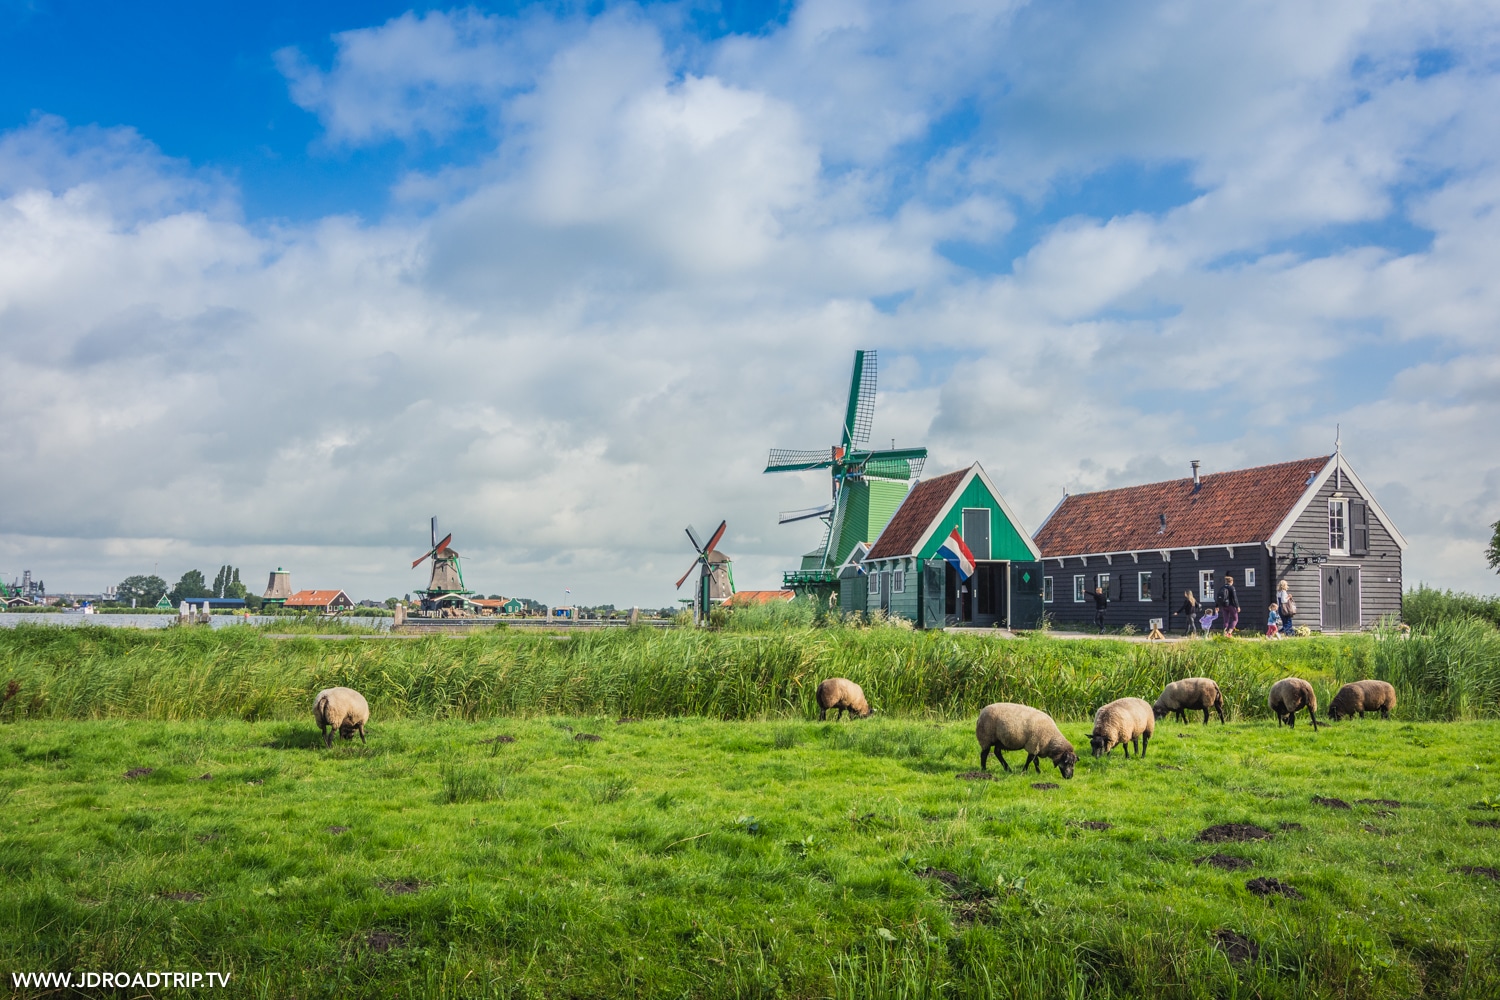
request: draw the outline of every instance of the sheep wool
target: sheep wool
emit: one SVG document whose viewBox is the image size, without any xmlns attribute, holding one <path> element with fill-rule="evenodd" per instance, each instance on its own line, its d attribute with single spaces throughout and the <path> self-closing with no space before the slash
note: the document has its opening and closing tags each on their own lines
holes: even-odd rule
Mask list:
<svg viewBox="0 0 1500 1000">
<path fill-rule="evenodd" d="M 836 718 L 841 720 L 846 711 L 853 717 L 866 718 L 873 713 L 859 685 L 845 678 L 829 678 L 819 683 L 816 693 L 820 721 L 825 720 L 829 710 L 837 710 Z"/>
<path fill-rule="evenodd" d="M 1383 719 L 1389 719 L 1390 713 L 1396 707 L 1396 691 L 1392 685 L 1382 680 L 1368 679 L 1344 684 L 1335 695 L 1329 706 L 1329 716 L 1335 721 L 1358 714 L 1362 719 L 1367 711 L 1378 711 Z"/>
<path fill-rule="evenodd" d="M 1150 739 L 1154 733 L 1156 717 L 1152 706 L 1140 698 L 1126 697 L 1111 702 L 1098 709 L 1095 715 L 1093 730 L 1089 735 L 1093 757 L 1107 756 L 1114 747 L 1123 745 L 1126 759 L 1130 758 L 1132 745 L 1143 758 Z"/>
<path fill-rule="evenodd" d="M 1026 750 L 1028 755 L 1022 770 L 1032 766 L 1040 773 L 1040 758 L 1050 759 L 1065 779 L 1072 779 L 1077 756 L 1072 745 L 1062 734 L 1051 717 L 1046 713 L 1028 706 L 1010 703 L 996 703 L 985 707 L 980 713 L 976 726 L 976 735 L 981 753 L 981 770 L 987 770 L 988 754 L 993 750 L 1006 772 L 1011 770 L 1003 755 L 1004 751 Z"/>
<path fill-rule="evenodd" d="M 1310 683 L 1303 679 L 1294 677 L 1282 679 L 1271 686 L 1268 696 L 1268 705 L 1278 718 L 1279 723 L 1294 727 L 1296 713 L 1305 706 L 1315 732 L 1318 726 L 1315 714 L 1317 706 L 1316 695 Z"/>
<path fill-rule="evenodd" d="M 1175 715 L 1179 721 L 1187 723 L 1186 712 L 1202 710 L 1204 714 L 1204 725 L 1208 724 L 1211 710 L 1216 711 L 1223 725 L 1225 723 L 1222 694 L 1215 680 L 1203 677 L 1178 680 L 1167 685 L 1152 707 L 1155 718 L 1160 719 L 1169 714 Z"/>
<path fill-rule="evenodd" d="M 337 730 L 343 739 L 352 739 L 353 733 L 357 731 L 363 744 L 365 741 L 365 726 L 369 719 L 369 709 L 365 698 L 355 690 L 345 687 L 335 687 L 320 691 L 316 697 L 314 707 L 314 717 L 325 739 L 325 746 L 331 746 L 333 731 Z"/>
</svg>

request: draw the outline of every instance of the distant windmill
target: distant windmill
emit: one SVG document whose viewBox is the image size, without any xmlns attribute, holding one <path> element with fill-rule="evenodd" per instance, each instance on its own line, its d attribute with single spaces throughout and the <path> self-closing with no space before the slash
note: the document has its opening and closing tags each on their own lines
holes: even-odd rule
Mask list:
<svg viewBox="0 0 1500 1000">
<path fill-rule="evenodd" d="M 698 555 L 694 562 L 677 582 L 675 587 L 679 590 L 696 568 L 700 573 L 693 606 L 694 622 L 705 621 L 713 602 L 721 602 L 734 594 L 734 587 L 730 559 L 715 548 L 727 529 L 727 521 L 722 521 L 706 545 L 702 544 L 691 525 L 685 530 Z"/>
<path fill-rule="evenodd" d="M 784 585 L 792 589 L 817 591 L 834 588 L 837 569 L 859 542 L 873 542 L 904 499 L 913 481 L 920 476 L 927 454 L 925 447 L 871 450 L 867 447 L 873 419 L 878 365 L 876 351 L 856 351 L 843 424 L 840 431 L 840 443 L 825 450 L 771 449 L 765 473 L 791 472 L 827 468 L 831 471 L 831 499 L 821 506 L 782 513 L 778 522 L 783 524 L 820 517 L 827 526 L 820 547 L 804 555 L 800 569 L 784 574 Z"/>
<path fill-rule="evenodd" d="M 427 589 L 419 592 L 423 598 L 423 610 L 433 610 L 443 605 L 462 606 L 467 604 L 463 597 L 469 593 L 463 580 L 459 553 L 451 547 L 452 536 L 451 531 L 439 541 L 437 536 L 436 517 L 431 518 L 431 549 L 412 563 L 412 568 L 416 568 L 428 559 L 432 559 L 431 575 Z"/>
</svg>

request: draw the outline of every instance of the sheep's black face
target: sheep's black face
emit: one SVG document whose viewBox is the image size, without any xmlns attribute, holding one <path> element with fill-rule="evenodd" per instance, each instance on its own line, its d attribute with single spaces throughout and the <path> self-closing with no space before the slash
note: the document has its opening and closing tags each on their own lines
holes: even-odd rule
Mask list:
<svg viewBox="0 0 1500 1000">
<path fill-rule="evenodd" d="M 1159 721 L 1168 715 L 1170 711 L 1158 705 L 1153 705 L 1152 709 L 1154 718 Z"/>
<path fill-rule="evenodd" d="M 345 740 L 351 740 L 356 732 L 356 727 L 347 723 L 340 725 L 339 731 L 341 738 Z"/>
<path fill-rule="evenodd" d="M 1108 742 L 1106 737 L 1091 733 L 1089 737 L 1092 754 L 1095 758 L 1104 756 L 1108 751 Z"/>
<path fill-rule="evenodd" d="M 1076 753 L 1069 753 L 1054 758 L 1054 762 L 1062 776 L 1066 779 L 1072 779 L 1074 775 L 1074 770 L 1077 759 Z"/>
</svg>

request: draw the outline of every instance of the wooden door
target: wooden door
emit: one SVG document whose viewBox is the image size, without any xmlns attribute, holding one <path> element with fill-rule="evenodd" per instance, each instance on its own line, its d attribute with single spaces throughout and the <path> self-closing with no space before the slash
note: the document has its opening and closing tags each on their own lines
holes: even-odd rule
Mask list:
<svg viewBox="0 0 1500 1000">
<path fill-rule="evenodd" d="M 1340 621 L 1342 630 L 1357 630 L 1362 626 L 1360 600 L 1360 570 L 1358 566 L 1337 566 L 1339 581 Z"/>
<path fill-rule="evenodd" d="M 1322 630 L 1326 632 L 1342 631 L 1341 616 L 1341 603 L 1339 597 L 1340 575 L 1340 567 L 1324 564 L 1321 568 L 1322 572 L 1321 591 Z"/>
<path fill-rule="evenodd" d="M 1040 626 L 1044 612 L 1042 584 L 1042 564 L 1038 562 L 1012 562 L 1010 566 L 1010 584 L 1008 626 L 1013 629 L 1034 629 Z"/>
<path fill-rule="evenodd" d="M 921 627 L 929 629 L 943 627 L 945 623 L 945 596 L 947 563 L 940 559 L 922 563 L 921 576 Z"/>
</svg>

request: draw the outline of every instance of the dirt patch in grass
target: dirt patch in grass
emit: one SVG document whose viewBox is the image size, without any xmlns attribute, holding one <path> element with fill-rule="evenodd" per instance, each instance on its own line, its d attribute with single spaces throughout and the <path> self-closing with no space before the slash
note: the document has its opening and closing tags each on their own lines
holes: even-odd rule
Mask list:
<svg viewBox="0 0 1500 1000">
<path fill-rule="evenodd" d="M 623 725 L 640 722 L 640 719 L 633 717 L 622 717 L 616 721 L 616 725 Z"/>
<path fill-rule="evenodd" d="M 124 773 L 124 778 L 128 780 L 133 780 L 137 778 L 147 776 L 154 773 L 154 768 L 138 767 L 131 769 Z"/>
<path fill-rule="evenodd" d="M 1459 866 L 1451 870 L 1458 873 L 1485 877 L 1493 880 L 1500 881 L 1500 870 L 1493 867 L 1485 866 L 1477 866 L 1467 865 L 1465 866 Z"/>
<path fill-rule="evenodd" d="M 1264 897 L 1277 895 L 1296 900 L 1300 900 L 1306 897 L 1293 887 L 1274 878 L 1268 877 L 1262 877 L 1249 880 L 1246 884 L 1247 890 L 1257 897 Z"/>
<path fill-rule="evenodd" d="M 507 744 L 516 742 L 516 737 L 507 734 L 503 734 L 489 738 L 480 740 L 480 744 Z"/>
<path fill-rule="evenodd" d="M 1256 961 L 1260 951 L 1258 944 L 1252 939 L 1229 929 L 1218 929 L 1213 935 L 1217 945 L 1225 954 L 1232 963 L 1239 964 Z"/>
<path fill-rule="evenodd" d="M 576 742 L 598 742 L 602 740 L 601 736 L 589 733 L 576 733 L 573 738 Z"/>
<path fill-rule="evenodd" d="M 383 880 L 378 880 L 376 884 L 389 896 L 398 896 L 418 893 L 428 885 L 420 880 L 407 878 L 409 879 Z"/>
<path fill-rule="evenodd" d="M 1083 829 L 1094 830 L 1108 830 L 1112 828 L 1114 824 L 1103 821 L 1068 821 L 1067 825 Z"/>
<path fill-rule="evenodd" d="M 175 891 L 161 894 L 161 898 L 184 902 L 199 902 L 205 898 L 203 894 L 193 891 Z"/>
<path fill-rule="evenodd" d="M 1356 804 L 1383 807 L 1387 809 L 1396 809 L 1401 808 L 1403 804 L 1396 800 L 1377 798 L 1356 799 Z"/>
<path fill-rule="evenodd" d="M 1057 783 L 1049 782 L 1039 782 L 1031 784 L 1031 787 L 1036 790 L 1052 790 L 1057 789 L 1060 787 Z"/>
<path fill-rule="evenodd" d="M 219 833 L 205 833 L 203 834 L 196 835 L 195 839 L 201 843 L 207 843 L 219 839 Z"/>
<path fill-rule="evenodd" d="M 1269 839 L 1273 836 L 1269 831 L 1252 824 L 1229 823 L 1216 825 L 1205 829 L 1197 835 L 1196 840 L 1206 843 L 1239 842 Z"/>
<path fill-rule="evenodd" d="M 246 785 L 259 786 L 264 784 L 264 779 L 250 779 L 246 781 Z"/>
<path fill-rule="evenodd" d="M 396 931 L 376 930 L 368 933 L 363 940 L 364 945 L 377 954 L 382 954 L 406 946 L 406 939 L 404 935 Z"/>
<path fill-rule="evenodd" d="M 993 780 L 993 775 L 986 771 L 978 770 L 959 773 L 956 777 L 960 780 L 979 781 L 986 781 Z"/>
<path fill-rule="evenodd" d="M 348 826 L 338 825 L 333 825 L 326 828 L 327 832 L 330 834 L 337 835 L 346 832 L 350 829 Z"/>
<path fill-rule="evenodd" d="M 1207 864 L 1226 871 L 1238 871 L 1253 868 L 1253 863 L 1247 859 L 1216 853 L 1211 855 L 1194 859 L 1194 865 Z"/>
<path fill-rule="evenodd" d="M 211 781 L 213 777 L 211 773 L 206 773 L 200 776 L 195 780 L 204 781 Z"/>
<path fill-rule="evenodd" d="M 1500 820 L 1488 820 L 1490 819 L 1480 820 L 1470 819 L 1468 822 L 1472 825 L 1477 827 L 1495 829 L 1500 829 Z"/>
<path fill-rule="evenodd" d="M 1349 803 L 1339 798 L 1316 796 L 1311 798 L 1312 803 L 1320 805 L 1331 809 L 1344 810 L 1348 810 L 1352 808 Z"/>
<path fill-rule="evenodd" d="M 956 925 L 966 925 L 985 918 L 991 911 L 996 898 L 977 883 L 949 870 L 927 867 L 913 872 L 919 878 L 932 880 L 943 884 Z"/>
<path fill-rule="evenodd" d="M 1361 825 L 1361 828 L 1366 832 L 1379 836 L 1388 836 L 1390 835 L 1388 831 L 1382 830 L 1370 824 L 1366 823 Z"/>
</svg>

